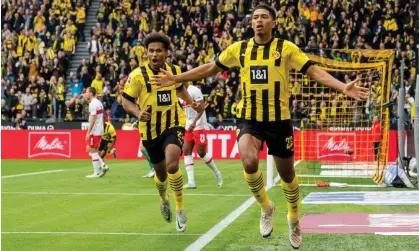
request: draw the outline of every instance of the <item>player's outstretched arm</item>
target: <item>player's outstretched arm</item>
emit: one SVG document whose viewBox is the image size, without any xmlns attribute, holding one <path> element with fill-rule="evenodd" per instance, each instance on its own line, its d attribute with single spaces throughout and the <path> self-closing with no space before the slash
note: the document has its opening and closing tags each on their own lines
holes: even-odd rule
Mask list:
<svg viewBox="0 0 419 251">
<path fill-rule="evenodd" d="M 161 75 L 157 75 L 151 76 L 150 80 L 151 84 L 157 85 L 157 88 L 161 88 L 171 86 L 177 84 L 175 83 L 180 83 L 193 81 L 197 81 L 214 75 L 223 69 L 217 66 L 215 62 L 211 62 L 206 64 L 205 64 L 188 71 L 175 76 L 169 72 L 163 69 L 160 70 L 165 74 Z"/>
<path fill-rule="evenodd" d="M 204 109 L 202 105 L 198 102 L 195 102 L 186 89 L 183 85 L 177 89 L 176 92 L 177 96 L 179 97 L 192 107 L 195 110 L 199 113 L 203 111 Z"/>
<path fill-rule="evenodd" d="M 347 84 L 345 84 L 335 78 L 325 71 L 316 66 L 312 65 L 308 69 L 306 73 L 310 78 L 328 87 L 333 89 L 342 91 L 346 95 L 353 98 L 358 100 L 367 99 L 369 95 L 369 89 L 357 86 L 356 83 L 359 82 L 359 78 Z"/>
</svg>

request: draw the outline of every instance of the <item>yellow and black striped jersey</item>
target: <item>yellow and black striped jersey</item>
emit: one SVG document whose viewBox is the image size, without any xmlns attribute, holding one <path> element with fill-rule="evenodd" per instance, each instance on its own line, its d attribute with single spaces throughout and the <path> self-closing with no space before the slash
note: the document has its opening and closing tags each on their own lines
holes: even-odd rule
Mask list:
<svg viewBox="0 0 419 251">
<path fill-rule="evenodd" d="M 116 131 L 113 125 L 109 122 L 105 122 L 104 133 L 102 137 L 102 140 L 109 141 L 113 138 L 116 137 Z"/>
<path fill-rule="evenodd" d="M 148 107 L 150 107 L 151 120 L 144 122 L 139 121 L 139 128 L 142 140 L 151 140 L 159 136 L 167 129 L 174 127 L 184 127 L 186 122 L 186 117 L 184 111 L 179 105 L 176 90 L 178 88 L 183 88 L 183 84 L 181 83 L 174 86 L 158 89 L 149 83 L 150 76 L 151 76 L 160 72 L 153 71 L 149 65 L 140 66 L 131 72 L 125 85 L 123 97 L 136 105 L 136 99 L 137 97 L 140 110 L 144 110 Z M 181 70 L 179 66 L 173 65 L 165 64 L 166 70 L 175 75 L 180 74 Z"/>
<path fill-rule="evenodd" d="M 220 68 L 227 69 L 233 67 L 241 67 L 241 88 L 242 98 L 238 104 L 236 117 L 238 118 L 263 122 L 286 120 L 290 119 L 289 103 L 290 93 L 288 82 L 289 71 L 292 69 L 305 73 L 312 63 L 306 55 L 293 43 L 282 39 L 274 38 L 266 44 L 258 44 L 252 39 L 234 43 L 221 53 L 216 63 Z"/>
</svg>

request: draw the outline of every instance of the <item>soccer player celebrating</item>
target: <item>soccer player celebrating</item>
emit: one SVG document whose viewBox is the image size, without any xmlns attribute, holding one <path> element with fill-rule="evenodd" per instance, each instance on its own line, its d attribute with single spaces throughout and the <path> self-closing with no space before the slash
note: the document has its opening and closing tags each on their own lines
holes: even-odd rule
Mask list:
<svg viewBox="0 0 419 251">
<path fill-rule="evenodd" d="M 96 178 L 104 176 L 109 169 L 99 155 L 98 150 L 101 140 L 102 136 L 104 133 L 103 110 L 104 111 L 102 103 L 96 98 L 96 89 L 93 87 L 89 87 L 86 91 L 85 96 L 89 103 L 89 126 L 85 138 L 88 144 L 87 148 L 90 156 L 91 156 L 94 170 L 93 174 L 85 176 L 88 178 Z"/>
<path fill-rule="evenodd" d="M 140 67 L 131 72 L 125 85 L 123 96 L 124 97 L 123 106 L 126 111 L 136 116 L 139 120 L 139 124 L 140 136 L 152 162 L 156 173 L 154 179 L 160 198 L 160 207 L 163 217 L 167 222 L 171 222 L 172 218 L 172 214 L 166 189 L 168 180 L 171 187 L 175 201 L 176 207 L 176 227 L 178 231 L 185 231 L 187 220 L 186 214 L 184 209 L 183 186 L 183 180 L 181 171 L 179 168 L 179 160 L 182 150 L 185 121 L 185 114 L 177 101 L 180 96 L 186 103 L 191 104 L 193 108 L 199 112 L 204 108 L 198 103 L 194 102 L 183 85 L 181 84 L 157 90 L 158 89 L 149 82 L 150 75 L 159 74 L 159 69 L 165 69 L 172 74 L 181 74 L 180 66 L 165 64 L 168 49 L 170 48 L 170 40 L 166 35 L 159 33 L 151 33 L 146 37 L 145 42 L 149 64 Z M 140 109 L 135 105 L 137 97 L 140 105 Z"/>
<path fill-rule="evenodd" d="M 186 129 L 183 148 L 185 169 L 187 170 L 188 182 L 183 188 L 195 189 L 196 187 L 194 176 L 194 163 L 192 155 L 192 150 L 195 144 L 198 155 L 205 161 L 205 162 L 214 173 L 216 177 L 218 187 L 221 187 L 223 180 L 221 174 L 217 168 L 210 154 L 206 152 L 207 141 L 205 132 L 208 127 L 205 109 L 198 113 L 187 104 L 180 97 L 179 99 L 185 111 L 187 120 L 185 129 Z M 204 100 L 203 95 L 199 88 L 185 83 L 185 87 L 192 98 L 195 102 L 199 102 L 204 106 Z"/>
<path fill-rule="evenodd" d="M 276 11 L 267 5 L 262 4 L 255 7 L 252 13 L 252 27 L 255 33 L 253 38 L 235 43 L 222 52 L 217 60 L 200 66 L 187 72 L 174 76 L 169 71 L 164 71 L 164 75 L 153 76 L 152 81 L 157 87 L 166 88 L 177 83 L 200 80 L 232 67 L 241 67 L 241 87 L 242 98 L 237 106 L 237 135 L 239 151 L 244 168 L 244 175 L 250 189 L 261 208 L 260 227 L 260 233 L 265 238 L 271 235 L 273 228 L 273 214 L 275 210 L 275 206 L 270 200 L 264 186 L 262 174 L 258 166 L 259 162 L 258 158 L 260 150 L 265 140 L 269 149 L 268 153 L 274 156 L 274 160 L 282 182 L 283 191 L 287 202 L 288 212 L 289 240 L 292 247 L 299 248 L 302 242 L 302 236 L 299 223 L 299 184 L 294 169 L 294 157 L 293 130 L 290 118 L 289 103 L 288 74 L 291 69 L 297 70 L 328 87 L 339 90 L 348 96 L 358 99 L 365 99 L 368 95 L 368 90 L 355 85 L 358 79 L 347 84 L 343 83 L 312 64 L 308 57 L 292 42 L 272 37 L 272 31 L 275 27 Z"/>
<path fill-rule="evenodd" d="M 115 159 L 116 157 L 116 149 L 112 147 L 115 145 L 116 141 L 116 131 L 113 125 L 109 122 L 105 122 L 104 125 L 104 134 L 103 134 L 99 148 L 99 155 L 103 160 L 108 154 L 112 154 Z"/>
</svg>

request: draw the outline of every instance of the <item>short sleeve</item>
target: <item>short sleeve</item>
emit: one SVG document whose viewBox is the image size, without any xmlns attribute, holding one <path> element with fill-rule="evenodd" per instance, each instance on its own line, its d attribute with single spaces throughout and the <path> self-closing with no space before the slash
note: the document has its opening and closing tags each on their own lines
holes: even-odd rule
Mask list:
<svg viewBox="0 0 419 251">
<path fill-rule="evenodd" d="M 90 103 L 92 104 L 89 104 L 89 115 L 97 115 L 97 108 L 95 104 L 94 103 Z"/>
<path fill-rule="evenodd" d="M 204 99 L 203 96 L 202 92 L 198 89 L 200 88 L 194 88 L 193 95 L 192 94 L 192 99 L 195 101 L 200 101 Z"/>
<path fill-rule="evenodd" d="M 176 89 L 181 89 L 179 88 L 183 87 L 183 83 L 176 83 L 175 86 Z"/>
<path fill-rule="evenodd" d="M 127 99 L 133 103 L 135 103 L 135 99 L 138 98 L 139 95 L 141 91 L 141 86 L 140 75 L 136 74 L 130 74 L 128 78 L 126 84 L 125 82 L 123 97 Z"/>
<path fill-rule="evenodd" d="M 288 61 L 293 69 L 294 69 L 301 72 L 301 73 L 305 74 L 308 69 L 312 64 L 312 63 L 306 54 L 301 51 L 294 43 L 287 41 L 286 40 L 284 45 L 285 45 L 289 52 L 288 56 L 289 55 Z"/>
<path fill-rule="evenodd" d="M 222 51 L 218 58 L 215 60 L 216 65 L 225 70 L 227 70 L 230 68 L 235 67 L 239 67 L 240 65 L 240 59 L 239 61 L 240 54 L 240 50 L 241 44 L 244 42 L 236 42 L 228 47 L 226 50 Z"/>
</svg>

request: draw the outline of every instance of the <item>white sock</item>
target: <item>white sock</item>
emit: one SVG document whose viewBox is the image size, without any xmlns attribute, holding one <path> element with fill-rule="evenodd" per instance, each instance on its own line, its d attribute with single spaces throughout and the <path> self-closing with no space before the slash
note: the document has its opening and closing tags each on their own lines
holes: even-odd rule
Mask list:
<svg viewBox="0 0 419 251">
<path fill-rule="evenodd" d="M 92 162 L 93 164 L 93 168 L 95 173 L 100 173 L 101 171 L 99 159 L 100 159 L 99 155 L 96 151 L 96 153 L 91 153 Z"/>
<path fill-rule="evenodd" d="M 97 155 L 100 166 L 101 167 L 103 168 L 105 164 L 105 163 L 101 157 L 100 157 L 98 152 L 96 153 Z"/>
<path fill-rule="evenodd" d="M 205 153 L 207 154 L 202 158 L 210 169 L 212 169 L 215 175 L 219 175 L 219 171 L 216 166 L 214 161 L 213 161 L 212 157 L 209 153 Z"/>
<path fill-rule="evenodd" d="M 185 168 L 187 173 L 188 179 L 188 184 L 195 185 L 194 176 L 194 163 L 192 155 L 186 155 L 188 156 L 184 156 L 184 160 Z"/>
<path fill-rule="evenodd" d="M 104 167 L 105 165 L 105 163 L 102 158 L 98 155 L 99 157 L 99 162 L 101 167 Z"/>
</svg>

